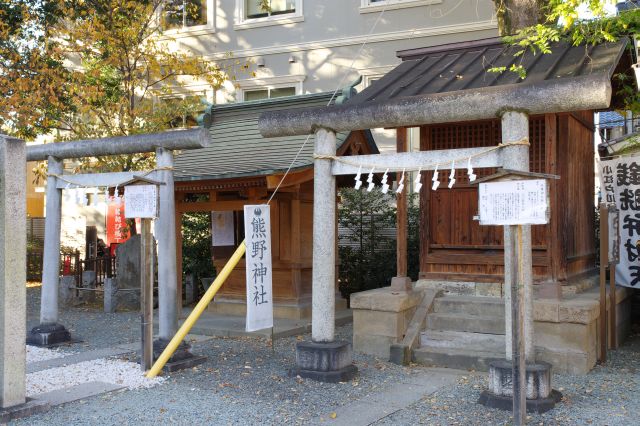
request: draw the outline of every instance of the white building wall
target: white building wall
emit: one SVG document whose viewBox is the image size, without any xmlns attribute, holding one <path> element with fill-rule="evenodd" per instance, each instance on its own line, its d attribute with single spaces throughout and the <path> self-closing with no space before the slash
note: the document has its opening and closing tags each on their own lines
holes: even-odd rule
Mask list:
<svg viewBox="0 0 640 426">
<path fill-rule="evenodd" d="M 237 70 L 232 73 L 237 80 L 226 85 L 224 89 L 210 95 L 210 100 L 220 103 L 241 101 L 245 90 L 261 88 L 295 87 L 297 94 L 304 94 L 332 91 L 352 83 L 360 76 L 364 77 L 360 90 L 372 80 L 386 73 L 399 63 L 396 52 L 400 50 L 492 37 L 498 35 L 492 0 L 390 0 L 385 7 L 384 2 L 367 0 L 296 0 L 296 13 L 243 21 L 240 17 L 244 0 L 209 0 L 211 22 L 207 28 L 188 29 L 170 32 L 168 41 L 172 47 L 182 49 L 228 66 L 249 62 L 253 64 L 248 73 Z M 373 133 L 382 151 L 395 150 L 395 132 L 378 130 Z M 193 90 L 201 90 L 201 86 L 192 85 Z"/>
<path fill-rule="evenodd" d="M 296 3 L 296 14 L 242 21 L 240 17 L 244 0 L 207 0 L 208 24 L 189 29 L 165 31 L 165 39 L 170 49 L 180 49 L 236 69 L 231 73 L 235 79 L 216 92 L 202 82 L 190 82 L 175 93 L 203 95 L 211 102 L 225 103 L 243 100 L 244 91 L 264 88 L 295 87 L 296 95 L 332 91 L 349 85 L 362 75 L 363 81 L 356 89 L 362 89 L 400 63 L 396 51 L 492 37 L 498 34 L 492 0 L 390 0 L 386 6 L 381 1 L 363 0 L 288 0 Z M 106 204 L 102 202 L 97 206 L 79 206 L 74 195 L 63 198 L 62 244 L 75 247 L 84 252 L 86 226 L 97 225 L 99 238 L 105 239 Z M 395 151 L 395 130 L 372 129 L 374 137 L 381 151 Z M 411 149 L 416 150 L 419 146 L 419 133 L 413 130 L 410 134 Z M 250 62 L 249 70 L 240 71 L 239 66 Z"/>
</svg>

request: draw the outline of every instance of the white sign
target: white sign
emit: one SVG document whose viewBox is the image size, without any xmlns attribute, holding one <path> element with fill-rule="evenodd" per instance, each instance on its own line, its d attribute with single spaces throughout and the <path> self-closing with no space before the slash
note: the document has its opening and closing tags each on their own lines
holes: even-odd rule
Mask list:
<svg viewBox="0 0 640 426">
<path fill-rule="evenodd" d="M 235 246 L 234 223 L 234 218 L 233 211 L 215 212 L 211 212 L 212 230 L 212 246 L 216 247 L 225 246 Z"/>
<path fill-rule="evenodd" d="M 619 213 L 617 234 L 610 229 L 610 245 L 613 239 L 619 238 L 618 248 L 619 262 L 616 266 L 616 284 L 640 289 L 640 156 L 624 157 L 613 160 L 599 162 L 602 201 L 611 204 L 615 204 Z"/>
<path fill-rule="evenodd" d="M 479 184 L 479 213 L 481 225 L 509 225 L 544 224 L 548 223 L 548 209 L 547 182 L 543 178 L 533 180 L 520 180 L 484 183 Z"/>
<path fill-rule="evenodd" d="M 608 209 L 608 234 L 609 238 L 608 249 L 608 259 L 609 263 L 613 264 L 617 264 L 620 260 L 620 245 L 619 222 L 619 211 L 612 204 Z"/>
<path fill-rule="evenodd" d="M 132 185 L 128 186 L 125 186 L 125 192 L 124 196 L 125 200 L 125 218 L 156 218 L 158 215 L 158 187 L 155 185 Z"/>
<path fill-rule="evenodd" d="M 247 302 L 246 331 L 250 332 L 273 327 L 272 267 L 270 221 L 270 209 L 268 205 L 244 205 L 246 256 L 246 288 Z"/>
</svg>

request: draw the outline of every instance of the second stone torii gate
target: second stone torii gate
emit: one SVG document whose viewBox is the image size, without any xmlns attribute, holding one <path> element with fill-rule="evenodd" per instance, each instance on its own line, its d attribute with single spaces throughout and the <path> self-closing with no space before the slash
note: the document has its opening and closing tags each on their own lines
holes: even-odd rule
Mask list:
<svg viewBox="0 0 640 426">
<path fill-rule="evenodd" d="M 313 281 L 312 342 L 300 342 L 297 348 L 297 370 L 300 375 L 326 381 L 343 380 L 353 375 L 351 347 L 348 343 L 334 341 L 335 281 L 335 174 L 357 174 L 359 169 L 401 171 L 433 170 L 435 165 L 446 166 L 454 160 L 474 157 L 474 167 L 502 167 L 525 172 L 529 170 L 529 115 L 607 108 L 610 104 L 612 91 L 609 75 L 593 75 L 524 84 L 508 84 L 441 94 L 437 93 L 369 101 L 348 103 L 343 105 L 301 110 L 266 112 L 261 117 L 258 125 L 264 138 L 316 133 L 315 154 L 313 237 Z M 354 157 L 346 161 L 335 157 L 336 132 L 376 128 L 416 127 L 422 125 L 492 119 L 499 116 L 502 121 L 502 147 L 460 149 Z M 505 357 L 510 360 L 514 343 L 520 343 L 520 353 L 526 353 L 527 362 L 534 362 L 532 308 L 531 227 L 523 226 L 521 263 L 517 263 L 513 232 L 505 226 L 505 261 L 506 349 Z M 512 328 L 511 311 L 511 291 L 523 291 L 524 323 Z M 509 267 L 514 264 L 521 269 Z M 524 363 L 524 357 L 517 362 Z"/>
<path fill-rule="evenodd" d="M 156 238 L 158 242 L 159 322 L 159 339 L 155 344 L 154 352 L 160 353 L 177 330 L 179 298 L 177 294 L 177 282 L 173 171 L 173 150 L 197 149 L 210 145 L 210 137 L 205 129 L 193 129 L 150 134 L 118 137 L 29 146 L 26 157 L 27 161 L 39 161 L 46 160 L 48 164 L 46 194 L 45 238 L 40 323 L 28 333 L 27 342 L 34 345 L 47 346 L 71 341 L 70 333 L 59 321 L 58 290 L 59 285 L 61 213 L 62 191 L 67 185 L 63 172 L 63 159 L 156 152 L 157 168 L 150 177 L 164 183 L 160 188 L 160 213 L 156 223 Z M 90 186 L 112 186 L 131 179 L 136 173 L 125 172 L 121 173 L 69 175 L 75 183 Z M 174 359 L 190 358 L 186 346 Z"/>
</svg>

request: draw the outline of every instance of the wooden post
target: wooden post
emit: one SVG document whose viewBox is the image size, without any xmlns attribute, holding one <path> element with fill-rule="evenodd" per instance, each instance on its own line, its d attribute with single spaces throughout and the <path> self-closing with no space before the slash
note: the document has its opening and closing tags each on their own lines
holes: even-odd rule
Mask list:
<svg viewBox="0 0 640 426">
<path fill-rule="evenodd" d="M 407 219 L 407 189 L 397 194 L 397 277 L 407 277 L 407 241 L 408 234 L 407 225 L 408 227 Z M 407 128 L 397 128 L 397 152 L 407 152 Z M 405 178 L 405 187 L 409 189 L 408 174 Z M 397 173 L 396 180 L 399 180 L 399 173 Z"/>
<path fill-rule="evenodd" d="M 512 325 L 511 330 L 512 352 L 512 376 L 513 398 L 513 416 L 515 425 L 524 425 L 526 421 L 526 360 L 524 327 L 525 321 L 524 315 L 525 279 L 523 236 L 523 225 L 509 225 L 510 231 L 505 239 L 505 249 L 507 244 L 511 245 L 512 254 L 515 253 L 516 262 L 510 262 L 511 292 L 511 311 Z"/>
<path fill-rule="evenodd" d="M 396 276 L 392 278 L 391 285 L 391 290 L 396 291 L 412 291 L 411 279 L 407 275 L 408 270 L 407 257 L 408 219 L 407 193 L 410 186 L 409 175 L 405 173 L 405 188 L 402 192 L 397 194 L 397 208 L 396 223 L 397 235 L 396 239 L 397 243 L 396 257 L 397 263 L 397 271 Z M 407 151 L 407 128 L 397 128 L 397 152 L 402 153 Z M 399 177 L 401 172 L 396 172 L 396 179 L 399 183 Z"/>
<path fill-rule="evenodd" d="M 606 311 L 607 307 L 606 288 L 606 270 L 608 262 L 608 244 L 609 240 L 608 231 L 608 208 L 605 203 L 601 203 L 599 207 L 600 217 L 599 223 L 600 229 L 600 316 L 600 355 L 598 359 L 599 363 L 605 363 L 607 356 L 607 315 Z"/>
<path fill-rule="evenodd" d="M 617 320 L 616 316 L 617 314 L 616 310 L 617 306 L 616 287 L 616 265 L 612 263 L 609 264 L 610 298 L 610 318 L 609 330 L 611 342 L 611 349 L 617 349 L 618 345 L 617 338 Z"/>
<path fill-rule="evenodd" d="M 141 309 L 142 337 L 141 360 L 141 367 L 143 371 L 150 369 L 153 364 L 153 285 L 154 281 L 153 266 L 153 240 L 151 232 L 151 219 L 143 218 L 141 222 L 141 263 L 140 267 L 141 273 Z"/>
</svg>

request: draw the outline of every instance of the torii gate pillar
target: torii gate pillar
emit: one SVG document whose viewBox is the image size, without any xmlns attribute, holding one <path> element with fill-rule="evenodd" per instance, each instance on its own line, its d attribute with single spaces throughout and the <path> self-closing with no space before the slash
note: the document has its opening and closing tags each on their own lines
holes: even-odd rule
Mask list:
<svg viewBox="0 0 640 426">
<path fill-rule="evenodd" d="M 28 332 L 27 343 L 38 346 L 48 346 L 71 341 L 71 336 L 69 332 L 63 325 L 58 323 L 58 292 L 60 268 L 60 243 L 61 221 L 62 190 L 57 188 L 57 176 L 63 175 L 63 160 L 49 155 L 47 162 L 48 166 L 47 173 L 46 194 L 45 243 L 43 253 L 43 263 L 40 318 L 40 324 Z"/>
<path fill-rule="evenodd" d="M 336 155 L 336 132 L 320 128 L 316 133 L 315 152 L 319 157 L 314 160 L 313 244 L 312 297 L 312 342 L 299 342 L 296 347 L 296 367 L 293 372 L 303 377 L 325 382 L 339 382 L 349 380 L 355 376 L 357 369 L 352 363 L 352 348 L 349 342 L 335 341 L 336 249 L 336 180 L 332 172 L 332 157 Z"/>
<path fill-rule="evenodd" d="M 25 404 L 26 351 L 23 338 L 26 332 L 25 318 L 26 314 L 26 194 L 24 184 L 26 178 L 25 157 L 25 145 L 23 141 L 0 135 L 0 310 L 2 314 L 0 321 L 0 409 Z"/>
</svg>

